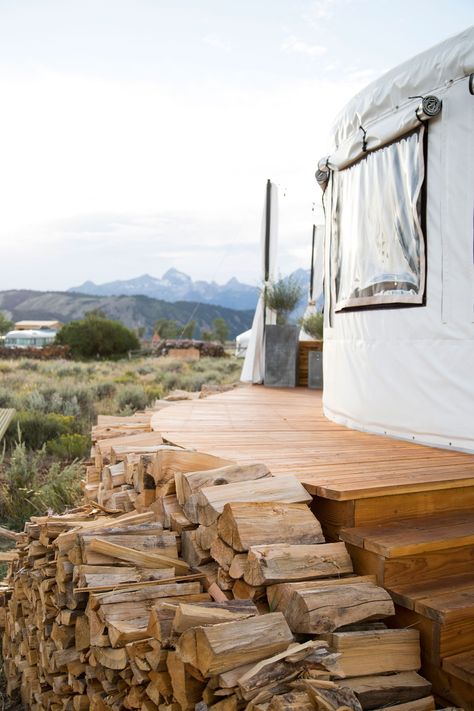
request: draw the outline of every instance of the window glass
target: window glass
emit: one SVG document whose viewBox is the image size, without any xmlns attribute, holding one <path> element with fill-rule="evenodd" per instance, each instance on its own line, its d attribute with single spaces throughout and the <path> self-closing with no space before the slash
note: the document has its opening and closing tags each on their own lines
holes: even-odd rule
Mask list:
<svg viewBox="0 0 474 711">
<path fill-rule="evenodd" d="M 424 240 L 421 227 L 422 190 L 424 175 L 423 144 L 423 127 L 396 142 L 371 153 L 347 169 L 333 173 L 331 237 L 332 271 L 334 279 L 336 311 L 351 307 L 390 303 L 420 304 L 423 300 L 425 283 L 425 259 Z"/>
</svg>

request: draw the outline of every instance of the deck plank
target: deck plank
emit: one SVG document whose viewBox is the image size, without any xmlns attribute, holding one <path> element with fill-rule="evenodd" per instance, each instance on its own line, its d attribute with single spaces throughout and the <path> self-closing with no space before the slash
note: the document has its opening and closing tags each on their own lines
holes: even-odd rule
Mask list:
<svg viewBox="0 0 474 711">
<path fill-rule="evenodd" d="M 152 419 L 152 427 L 160 432 L 167 441 L 244 463 L 264 461 L 275 475 L 294 473 L 311 494 L 340 501 L 373 497 L 378 495 L 457 488 L 474 485 L 474 455 L 448 450 L 429 447 L 407 441 L 351 430 L 327 420 L 323 415 L 321 392 L 302 388 L 290 389 L 275 389 L 258 386 L 244 386 L 203 399 L 179 402 L 156 413 Z"/>
</svg>

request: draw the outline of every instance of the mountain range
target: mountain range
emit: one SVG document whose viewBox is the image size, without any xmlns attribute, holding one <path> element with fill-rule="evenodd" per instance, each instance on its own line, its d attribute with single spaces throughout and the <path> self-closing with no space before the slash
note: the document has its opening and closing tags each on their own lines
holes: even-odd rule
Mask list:
<svg viewBox="0 0 474 711">
<path fill-rule="evenodd" d="M 147 274 L 127 280 L 119 280 L 97 285 L 91 281 L 86 281 L 82 285 L 70 288 L 68 292 L 102 296 L 133 295 L 141 295 L 172 302 L 181 301 L 190 301 L 216 305 L 239 310 L 254 309 L 258 299 L 259 291 L 257 287 L 242 283 L 235 277 L 231 279 L 224 285 L 220 285 L 215 282 L 193 281 L 191 277 L 176 269 L 170 268 L 160 279 Z"/>
<path fill-rule="evenodd" d="M 99 296 L 66 292 L 45 292 L 26 290 L 11 290 L 0 292 L 0 308 L 12 321 L 27 320 L 58 320 L 64 323 L 81 318 L 88 312 L 98 309 L 111 319 L 119 320 L 130 329 L 144 328 L 147 335 L 151 335 L 155 322 L 162 318 L 174 320 L 183 326 L 191 320 L 196 320 L 196 338 L 202 330 L 212 330 L 212 321 L 217 318 L 224 318 L 230 329 L 229 335 L 231 339 L 251 327 L 254 310 L 237 310 L 211 304 L 206 304 L 189 301 L 179 301 L 173 302 L 155 299 L 143 295 Z"/>
</svg>

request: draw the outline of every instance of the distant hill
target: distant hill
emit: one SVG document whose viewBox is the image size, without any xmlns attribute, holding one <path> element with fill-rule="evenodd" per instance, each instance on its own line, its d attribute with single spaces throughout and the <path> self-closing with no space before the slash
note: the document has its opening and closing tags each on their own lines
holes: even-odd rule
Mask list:
<svg viewBox="0 0 474 711">
<path fill-rule="evenodd" d="M 45 292 L 25 290 L 0 291 L 0 310 L 5 312 L 12 321 L 27 320 L 58 320 L 66 322 L 83 317 L 89 311 L 99 309 L 108 317 L 120 321 L 129 328 L 145 327 L 150 335 L 154 324 L 160 318 L 172 319 L 183 325 L 194 318 L 199 329 L 212 330 L 212 320 L 220 317 L 225 319 L 229 326 L 231 338 L 250 328 L 253 316 L 253 310 L 237 310 L 211 304 L 206 304 L 189 301 L 177 301 L 173 303 L 140 295 L 116 296 L 93 296 L 84 294 L 65 292 Z"/>
<path fill-rule="evenodd" d="M 171 302 L 188 301 L 217 305 L 239 310 L 254 309 L 258 300 L 259 288 L 239 282 L 235 277 L 224 285 L 220 285 L 215 282 L 194 281 L 186 274 L 172 267 L 160 279 L 147 274 L 128 280 L 119 280 L 101 284 L 88 281 L 79 286 L 70 288 L 68 292 L 105 296 L 120 295 L 144 295 L 152 298 Z"/>
</svg>

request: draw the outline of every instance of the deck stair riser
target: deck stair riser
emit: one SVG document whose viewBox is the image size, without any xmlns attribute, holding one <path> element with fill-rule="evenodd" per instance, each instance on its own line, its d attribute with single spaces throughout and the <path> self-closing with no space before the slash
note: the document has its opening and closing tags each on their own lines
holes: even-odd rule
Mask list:
<svg viewBox="0 0 474 711">
<path fill-rule="evenodd" d="M 361 575 L 374 574 L 379 584 L 387 589 L 396 604 L 396 614 L 392 619 L 392 626 L 418 629 L 420 636 L 422 652 L 423 672 L 432 682 L 439 696 L 470 711 L 474 711 L 474 676 L 472 672 L 474 650 L 474 514 L 467 510 L 445 511 L 408 519 L 393 518 L 389 523 L 351 527 L 341 530 L 340 536 L 347 544 L 356 572 Z"/>
<path fill-rule="evenodd" d="M 332 540 L 338 540 L 339 534 L 342 528 L 378 525 L 395 521 L 410 520 L 436 514 L 444 514 L 452 512 L 472 512 L 474 508 L 474 486 L 458 487 L 455 482 L 451 482 L 450 486 L 428 491 L 424 490 L 401 493 L 389 493 L 376 496 L 368 496 L 371 491 L 359 492 L 358 497 L 347 500 L 330 499 L 315 495 L 313 500 L 312 509 L 323 527 L 326 537 Z"/>
</svg>

